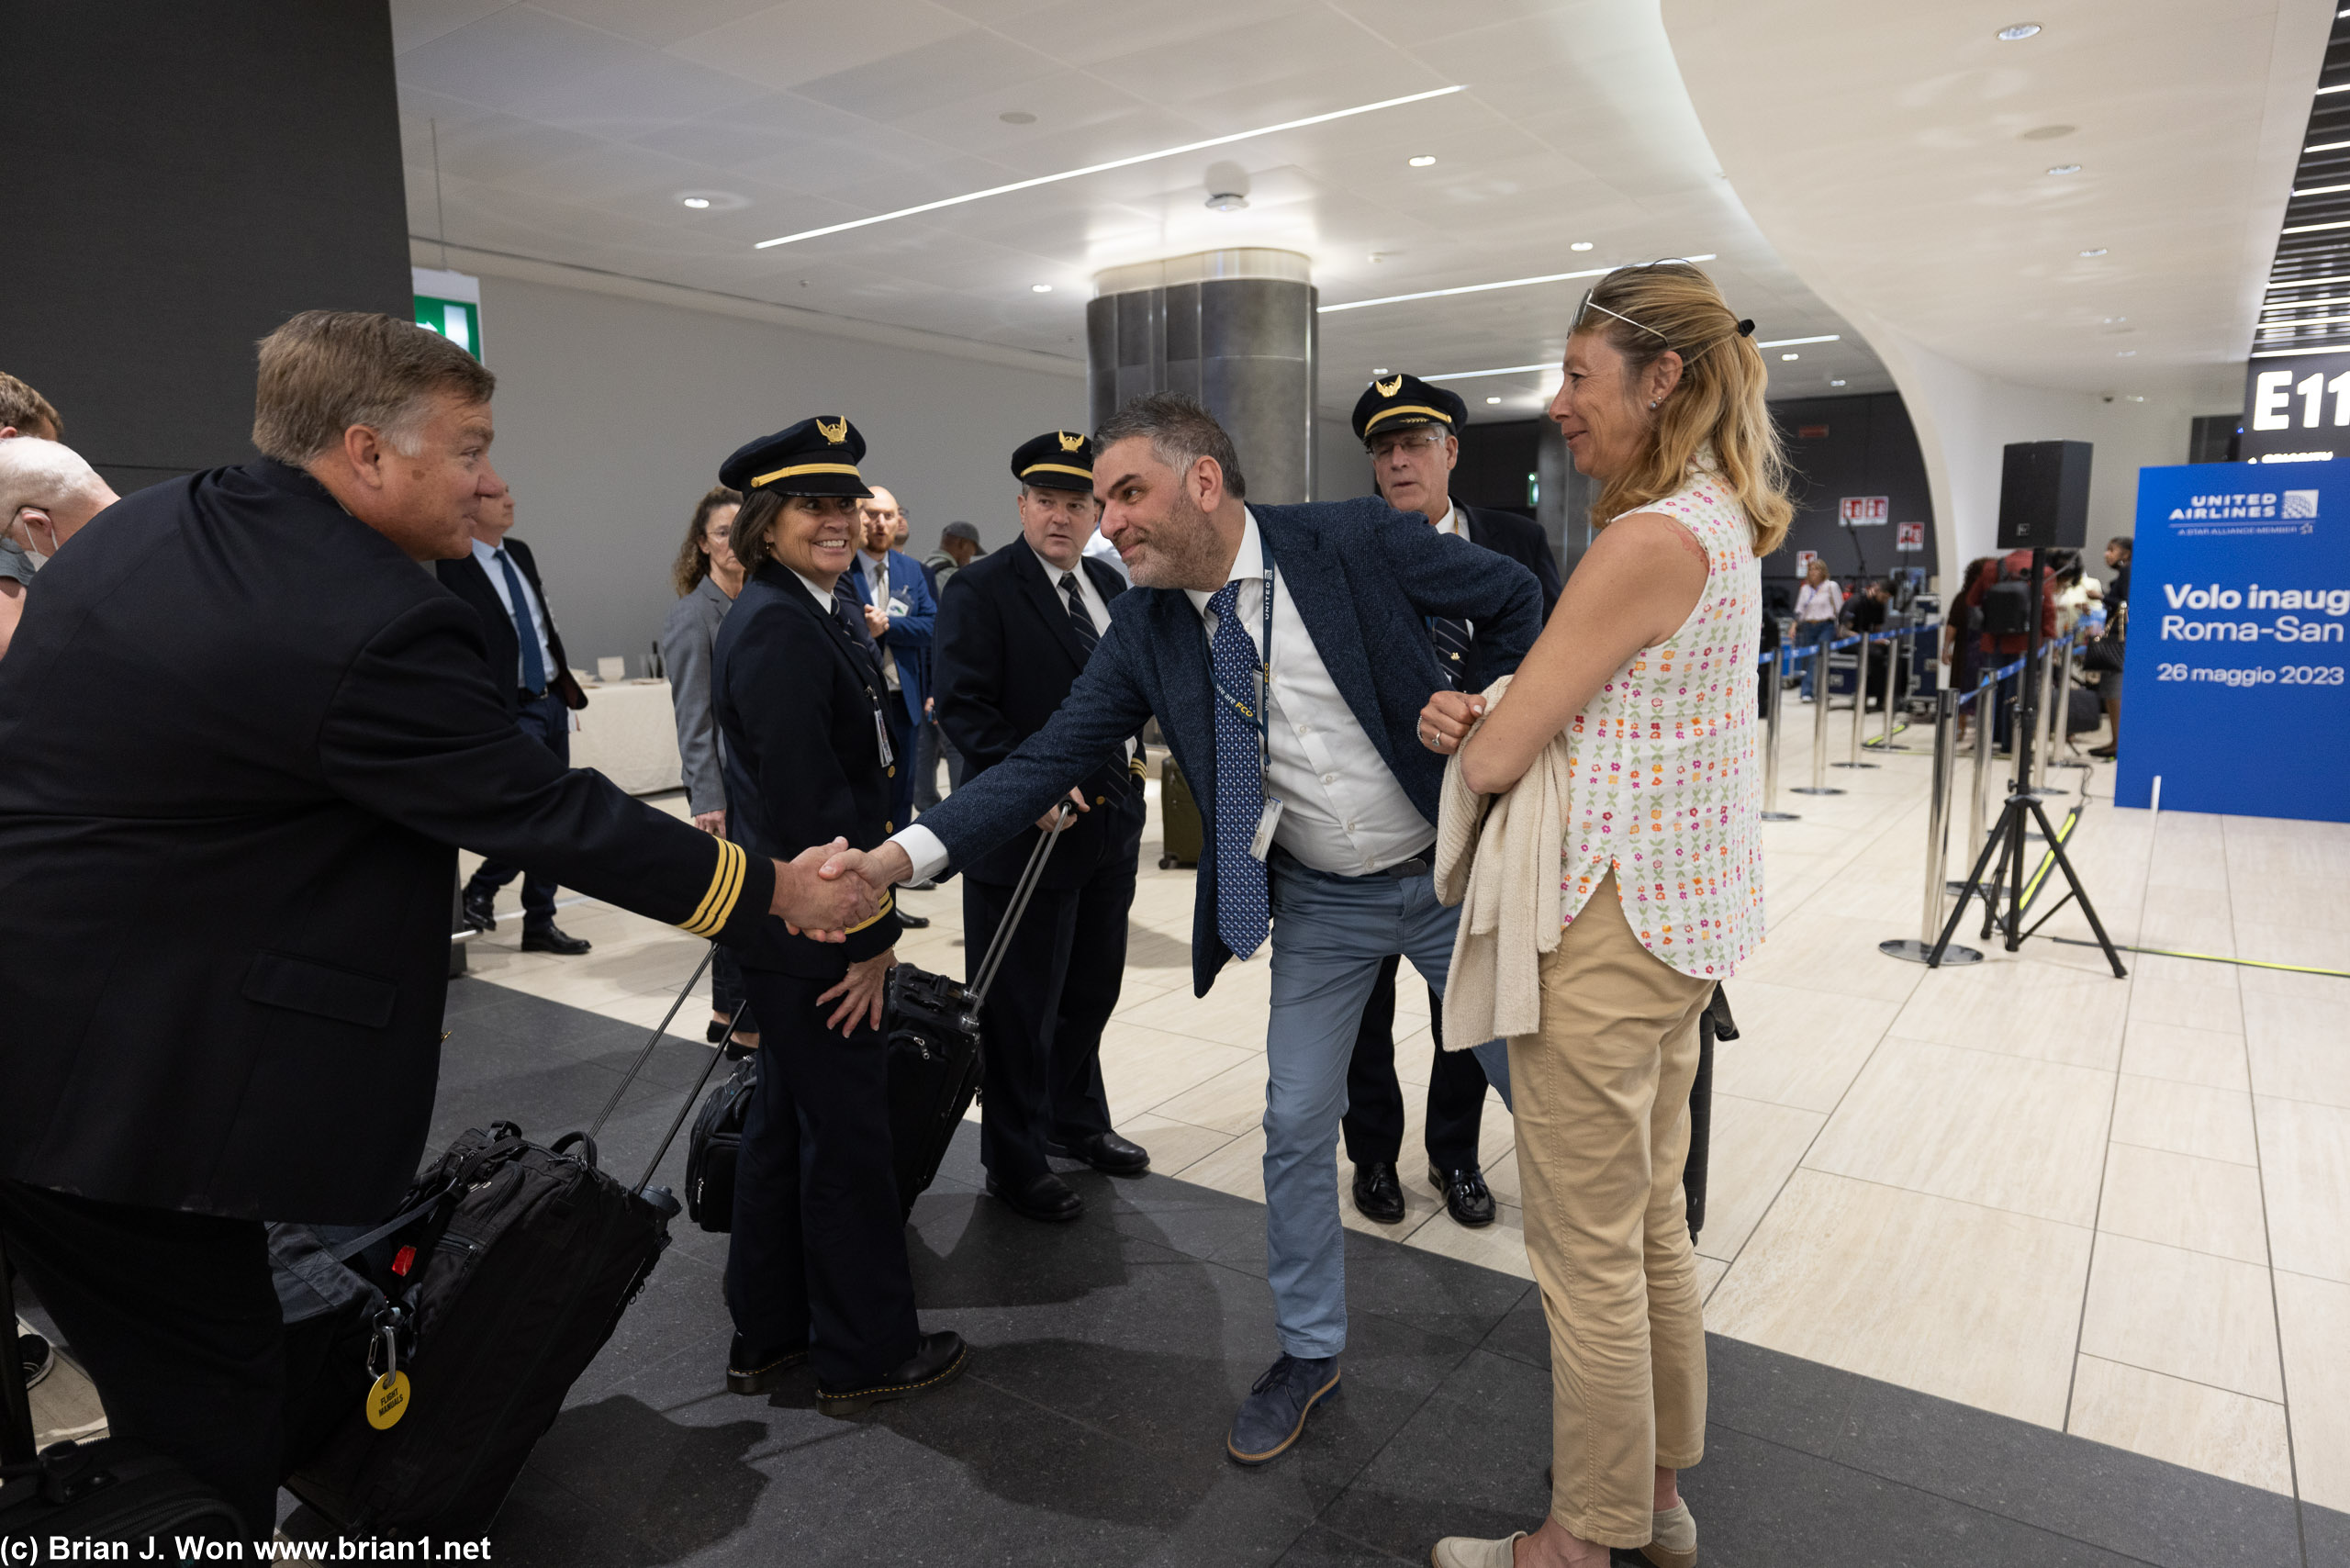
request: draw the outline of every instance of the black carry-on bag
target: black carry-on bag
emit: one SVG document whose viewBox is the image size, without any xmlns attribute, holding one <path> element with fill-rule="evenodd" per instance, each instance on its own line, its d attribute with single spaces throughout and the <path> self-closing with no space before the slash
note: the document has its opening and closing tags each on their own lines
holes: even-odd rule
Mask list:
<svg viewBox="0 0 2350 1568">
<path fill-rule="evenodd" d="M 1203 817 L 1187 779 L 1170 753 L 1162 761 L 1160 805 L 1162 832 L 1162 855 L 1158 862 L 1161 869 L 1197 866 L 1204 848 Z"/>
<path fill-rule="evenodd" d="M 1041 834 L 997 933 L 969 986 L 901 962 L 891 969 L 886 989 L 884 1020 L 889 1058 L 888 1094 L 895 1173 L 903 1212 L 909 1217 L 915 1201 L 933 1182 L 954 1134 L 978 1091 L 985 1065 L 979 1017 L 982 1001 L 1037 884 L 1059 834 Z M 706 1231 L 731 1232 L 735 1161 L 757 1068 L 755 1053 L 704 1103 L 689 1138 L 687 1185 L 690 1216 Z M 1063 805 L 1063 826 L 1074 811 Z"/>
<path fill-rule="evenodd" d="M 58 1442 L 37 1453 L 28 1390 L 17 1344 L 13 1288 L 4 1250 L 0 1250 L 0 1332 L 6 1336 L 5 1367 L 0 1367 L 0 1543 L 34 1549 L 28 1555 L 0 1551 L 0 1562 L 41 1562 L 50 1539 L 127 1547 L 129 1560 L 181 1561 L 178 1541 L 240 1542 L 250 1536 L 225 1498 L 197 1481 L 179 1463 L 134 1440 L 118 1438 Z M 252 1533 L 266 1534 L 274 1520 L 252 1521 Z"/>
<path fill-rule="evenodd" d="M 509 1121 L 463 1133 L 420 1175 L 395 1217 L 349 1239 L 304 1225 L 272 1226 L 271 1242 L 293 1376 L 307 1378 L 287 1411 L 289 1489 L 347 1536 L 464 1539 L 485 1536 L 536 1442 L 557 1417 L 570 1387 L 599 1351 L 667 1245 L 677 1202 L 651 1180 L 722 1053 L 715 1048 L 636 1184 L 625 1185 L 599 1169 L 595 1137 L 659 1042 L 687 993 L 683 991 L 591 1126 L 539 1146 Z"/>
</svg>

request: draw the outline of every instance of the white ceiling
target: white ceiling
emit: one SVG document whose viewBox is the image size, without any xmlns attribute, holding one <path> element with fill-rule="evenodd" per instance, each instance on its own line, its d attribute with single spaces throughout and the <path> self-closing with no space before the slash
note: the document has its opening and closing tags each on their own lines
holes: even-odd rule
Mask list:
<svg viewBox="0 0 2350 1568">
<path fill-rule="evenodd" d="M 2292 175 L 2338 0 L 1955 0 L 1905 6 L 1876 0 L 1667 0 L 1665 23 L 1705 123 L 1756 218 L 1807 280 L 1858 318 L 1882 321 L 1939 353 L 1989 376 L 2026 385 L 2124 395 L 2194 385 L 2232 409 Z M 2002 42 L 2004 25 L 2039 22 L 2037 37 Z"/>
<path fill-rule="evenodd" d="M 1708 267 L 1764 339 L 1844 333 L 1775 368 L 1778 396 L 1886 390 L 1892 382 L 1865 344 L 1779 259 L 1725 181 L 1682 84 L 1653 0 L 392 0 L 412 234 L 449 241 L 453 264 L 493 271 L 504 255 L 1083 361 L 1083 308 L 1098 269 L 1211 248 L 1267 245 L 1305 252 L 1326 304 L 1679 254 L 1716 252 Z M 1375 367 L 1430 374 L 1555 361 L 1581 283 L 1560 283 L 1325 315 L 1322 411 L 1341 419 Z M 1456 84 L 1465 92 L 764 251 L 755 241 L 1169 146 Z M 1539 409 L 1541 375 L 1455 382 L 1479 418 L 1526 418 Z M 1219 160 L 1239 163 L 1251 181 L 1245 211 L 1207 211 L 1203 175 Z M 742 196 L 739 209 L 688 211 L 677 197 L 696 189 Z"/>
</svg>

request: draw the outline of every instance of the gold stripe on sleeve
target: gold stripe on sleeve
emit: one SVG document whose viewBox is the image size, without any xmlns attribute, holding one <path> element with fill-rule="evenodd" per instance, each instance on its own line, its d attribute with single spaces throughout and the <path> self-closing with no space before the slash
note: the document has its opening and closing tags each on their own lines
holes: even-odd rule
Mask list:
<svg viewBox="0 0 2350 1568">
<path fill-rule="evenodd" d="M 884 892 L 877 914 L 847 929 L 847 935 L 867 929 L 892 912 L 894 905 L 894 890 L 889 890 Z"/>
<path fill-rule="evenodd" d="M 746 876 L 747 856 L 740 846 L 728 840 L 716 839 L 720 851 L 710 886 L 699 904 L 681 927 L 690 934 L 709 937 L 723 927 L 737 902 Z"/>
</svg>

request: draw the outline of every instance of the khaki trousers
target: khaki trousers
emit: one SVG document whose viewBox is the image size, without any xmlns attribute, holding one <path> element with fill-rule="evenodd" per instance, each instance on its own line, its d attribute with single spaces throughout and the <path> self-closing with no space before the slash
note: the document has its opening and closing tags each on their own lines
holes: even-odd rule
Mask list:
<svg viewBox="0 0 2350 1568">
<path fill-rule="evenodd" d="M 1714 985 L 1676 972 L 1642 947 L 1624 915 L 1611 872 L 1541 965 L 1541 1032 L 1510 1040 L 1517 1159 L 1527 1247 L 1549 1324 L 1554 1397 L 1552 1518 L 1583 1540 L 1635 1548 L 1651 1540 L 1653 1467 L 1685 1469 L 1702 1457 L 1706 1407 L 1706 1361 L 1700 1306 L 1682 1183 L 1691 1129 L 1687 1103 L 1699 1057 L 1698 1022 Z"/>
</svg>

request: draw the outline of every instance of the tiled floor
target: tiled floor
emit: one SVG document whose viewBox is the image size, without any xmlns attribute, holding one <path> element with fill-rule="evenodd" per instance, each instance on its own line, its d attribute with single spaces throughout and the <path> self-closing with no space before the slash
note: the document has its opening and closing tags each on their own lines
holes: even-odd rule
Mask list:
<svg viewBox="0 0 2350 1568">
<path fill-rule="evenodd" d="M 1770 941 L 1729 989 L 1743 1035 L 1718 1053 L 1710 1221 L 1702 1238 L 1708 1327 L 1721 1336 L 2329 1506 L 2350 1510 L 2350 980 L 2144 955 L 2117 981 L 2096 949 L 2038 939 L 1973 967 L 1931 972 L 1879 955 L 1879 940 L 1918 934 L 1928 764 L 1922 751 L 1877 756 L 1878 768 L 1830 772 L 1845 795 L 1784 797 L 1803 820 L 1765 827 Z M 2070 851 L 2110 932 L 2123 943 L 2350 970 L 2350 827 L 2116 810 L 2109 771 L 2055 770 L 2051 781 L 2090 796 Z M 1265 981 L 1262 962 L 1228 969 L 1205 1000 L 1187 985 L 1192 874 L 1156 868 L 1156 828 L 1147 837 L 1123 1003 L 1104 1042 L 1103 1071 L 1121 1129 L 1153 1149 L 1155 1170 L 1244 1199 L 1259 1200 Z M 474 972 L 491 981 L 647 1027 L 658 1021 L 700 946 L 679 934 L 603 906 L 580 904 L 561 917 L 598 950 L 571 961 L 517 954 L 510 923 L 473 945 Z M 1527 1279 L 1509 1118 L 1490 1100 L 1483 1148 L 1502 1220 L 1483 1232 L 1459 1228 L 1418 1183 L 1401 1226 L 1349 1225 L 1416 1249 Z M 950 887 L 905 900 L 936 923 L 901 944 L 901 958 L 961 972 L 959 895 Z M 1424 1084 L 1429 1047 L 1420 988 L 1398 988 L 1399 1073 Z M 1967 773 L 1961 767 L 1952 865 L 1962 872 Z M 2082 940 L 2088 927 L 2067 908 L 2046 932 Z M 707 1013 L 690 1004 L 678 1027 L 696 1033 Z"/>
<path fill-rule="evenodd" d="M 1348 1238 L 1354 1309 L 1342 1389 L 1290 1456 L 1259 1471 L 1231 1466 L 1220 1448 L 1232 1408 L 1271 1351 L 1259 1206 L 1242 1197 L 1161 1175 L 1124 1182 L 1074 1171 L 1089 1212 L 1073 1226 L 1039 1226 L 978 1195 L 977 1128 L 965 1126 L 907 1235 L 925 1326 L 956 1328 L 975 1347 L 969 1372 L 953 1389 L 845 1422 L 819 1415 L 804 1373 L 762 1400 L 728 1395 L 722 1373 L 731 1329 L 719 1292 L 727 1238 L 679 1223 L 672 1245 L 536 1450 L 491 1531 L 492 1560 L 513 1568 L 639 1568 L 656 1563 L 991 1568 L 1382 1568 L 1423 1562 L 1440 1534 L 1500 1535 L 1539 1520 L 1550 1446 L 1548 1337 L 1538 1294 L 1517 1277 L 1362 1233 Z M 1710 1340 L 1707 1453 L 1684 1481 L 1712 1568 L 1966 1568 L 2003 1565 L 2315 1568 L 2350 1551 L 2350 1519 L 2264 1490 L 1718 1336 Z M 636 1027 L 473 980 L 451 986 L 449 1053 L 432 1137 L 503 1116 L 543 1137 L 588 1120 L 611 1096 L 643 1036 Z M 604 1165 L 633 1181 L 709 1055 L 699 1044 L 667 1040 L 599 1137 Z M 2225 1410 L 2187 1405 L 2137 1430 L 2151 1442 L 2175 1441 L 2182 1416 L 2210 1440 L 2246 1440 Z M 2086 1397 L 2127 1438 L 2134 1369 L 2100 1361 Z M 318 1534 L 321 1522 L 287 1500 L 289 1534 Z M 678 1183 L 684 1149 L 672 1145 L 658 1177 Z"/>
</svg>

